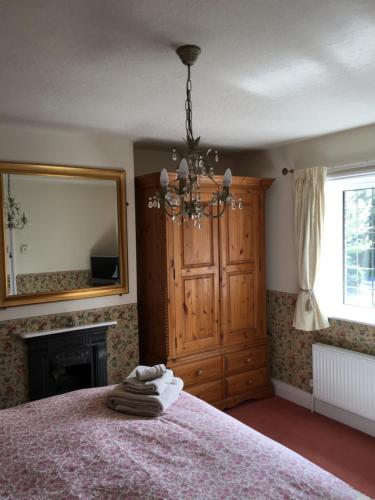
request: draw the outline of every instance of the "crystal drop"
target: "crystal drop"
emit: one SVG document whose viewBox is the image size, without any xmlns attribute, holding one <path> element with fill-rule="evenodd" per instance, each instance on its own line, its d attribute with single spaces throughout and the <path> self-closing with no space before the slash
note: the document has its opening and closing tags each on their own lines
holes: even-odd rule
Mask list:
<svg viewBox="0 0 375 500">
<path fill-rule="evenodd" d="M 151 208 L 153 207 L 153 204 L 151 200 L 148 202 L 148 207 Z"/>
</svg>

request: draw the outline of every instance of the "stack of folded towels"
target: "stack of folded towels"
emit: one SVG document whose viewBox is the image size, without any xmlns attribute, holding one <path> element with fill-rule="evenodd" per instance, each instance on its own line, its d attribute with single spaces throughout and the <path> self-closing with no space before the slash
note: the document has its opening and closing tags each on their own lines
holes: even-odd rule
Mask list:
<svg viewBox="0 0 375 500">
<path fill-rule="evenodd" d="M 183 388 L 183 381 L 179 378 L 174 376 L 173 371 L 167 368 L 162 364 L 151 367 L 145 366 L 139 366 L 132 371 L 128 377 L 111 391 L 107 397 L 107 404 L 111 409 L 128 414 L 151 417 L 155 417 L 159 416 L 167 410 L 178 398 Z"/>
</svg>

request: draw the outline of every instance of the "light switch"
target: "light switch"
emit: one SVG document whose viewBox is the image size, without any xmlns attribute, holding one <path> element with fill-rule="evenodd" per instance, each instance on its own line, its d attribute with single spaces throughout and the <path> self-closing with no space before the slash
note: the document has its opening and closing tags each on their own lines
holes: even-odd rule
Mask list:
<svg viewBox="0 0 375 500">
<path fill-rule="evenodd" d="M 26 244 L 22 244 L 20 247 L 20 253 L 23 254 L 28 252 L 28 245 Z"/>
</svg>

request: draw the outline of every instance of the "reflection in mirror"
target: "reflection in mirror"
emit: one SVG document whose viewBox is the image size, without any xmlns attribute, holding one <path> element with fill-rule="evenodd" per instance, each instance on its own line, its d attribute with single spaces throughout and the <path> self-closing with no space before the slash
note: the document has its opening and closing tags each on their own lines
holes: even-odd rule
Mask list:
<svg viewBox="0 0 375 500">
<path fill-rule="evenodd" d="M 117 191 L 117 184 L 115 180 L 67 177 L 55 175 L 27 175 L 10 173 L 3 175 L 3 199 L 5 203 L 5 240 L 7 279 L 7 296 L 37 294 L 120 284 Z"/>
</svg>

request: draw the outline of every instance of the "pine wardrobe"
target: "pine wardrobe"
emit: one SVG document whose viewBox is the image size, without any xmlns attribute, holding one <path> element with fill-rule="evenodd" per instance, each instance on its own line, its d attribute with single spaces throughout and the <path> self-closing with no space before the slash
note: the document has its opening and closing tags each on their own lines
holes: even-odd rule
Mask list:
<svg viewBox="0 0 375 500">
<path fill-rule="evenodd" d="M 243 210 L 227 208 L 222 218 L 205 219 L 201 229 L 185 223 L 178 225 L 165 215 L 162 209 L 148 208 L 148 201 L 159 189 L 159 173 L 136 177 L 137 264 L 140 358 L 143 364 L 164 363 L 185 381 L 185 390 L 220 408 L 230 407 L 244 400 L 265 397 L 272 394 L 269 371 L 266 326 L 266 309 L 264 255 L 264 215 L 265 191 L 272 183 L 272 179 L 245 177 L 233 177 L 231 191 L 243 200 Z M 211 181 L 201 183 L 201 194 L 210 199 L 214 189 Z M 223 179 L 216 175 L 216 179 L 220 184 Z M 169 174 L 172 182 L 176 174 Z"/>
</svg>

